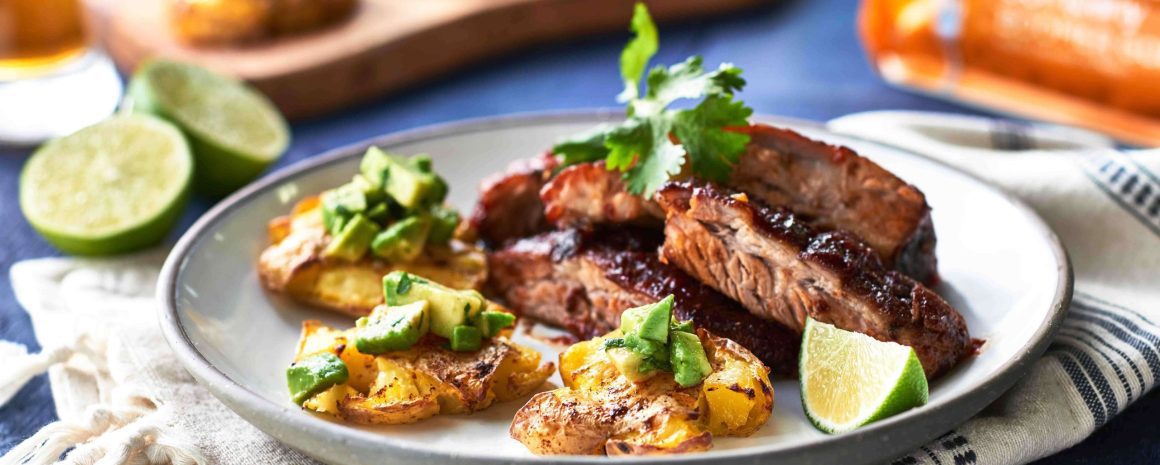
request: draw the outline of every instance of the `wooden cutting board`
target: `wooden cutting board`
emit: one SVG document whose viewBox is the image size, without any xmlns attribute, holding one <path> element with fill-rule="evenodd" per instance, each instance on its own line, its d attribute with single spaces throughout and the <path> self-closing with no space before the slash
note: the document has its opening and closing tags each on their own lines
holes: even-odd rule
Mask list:
<svg viewBox="0 0 1160 465">
<path fill-rule="evenodd" d="M 633 0 L 363 0 L 359 11 L 345 23 L 322 31 L 236 48 L 195 48 L 179 43 L 169 28 L 168 0 L 122 0 L 108 3 L 108 49 L 121 70 L 129 74 L 145 58 L 157 56 L 194 62 L 246 80 L 270 97 L 290 119 L 320 115 L 349 106 L 508 51 L 540 43 L 602 32 L 628 29 Z M 702 16 L 770 3 L 766 0 L 661 0 L 649 2 L 651 13 L 659 21 Z"/>
</svg>

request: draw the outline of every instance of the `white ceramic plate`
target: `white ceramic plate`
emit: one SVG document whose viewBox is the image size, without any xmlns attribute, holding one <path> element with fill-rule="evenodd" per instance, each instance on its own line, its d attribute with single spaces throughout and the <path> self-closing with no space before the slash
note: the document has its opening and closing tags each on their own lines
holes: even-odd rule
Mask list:
<svg viewBox="0 0 1160 465">
<path fill-rule="evenodd" d="M 253 265 L 267 242 L 265 222 L 288 211 L 298 199 L 348 181 L 366 147 L 372 143 L 402 154 L 429 153 L 452 187 L 449 201 L 464 211 L 471 211 L 479 181 L 514 160 L 539 154 L 556 139 L 616 118 L 613 112 L 581 113 L 504 117 L 449 124 L 392 135 L 332 151 L 275 173 L 225 200 L 199 220 L 180 241 L 166 262 L 158 292 L 166 338 L 188 370 L 226 405 L 270 435 L 322 461 L 335 464 L 409 463 L 518 463 L 545 460 L 576 463 L 608 460 L 590 457 L 535 458 L 507 435 L 510 420 L 523 401 L 504 403 L 478 414 L 438 417 L 412 425 L 370 428 L 344 425 L 301 410 L 289 401 L 283 371 L 291 360 L 302 320 L 315 318 L 343 328 L 353 324 L 352 319 L 312 309 L 262 291 Z M 960 424 L 1011 386 L 1043 351 L 1062 316 L 1071 292 L 1071 274 L 1066 255 L 1053 232 L 1026 206 L 968 175 L 909 152 L 831 134 L 809 123 L 775 120 L 813 137 L 849 146 L 924 190 L 931 205 L 938 242 L 939 270 L 945 282 L 936 289 L 964 314 L 972 335 L 987 341 L 980 354 L 933 384 L 929 404 L 847 434 L 830 437 L 815 430 L 803 416 L 796 381 L 775 382 L 775 408 L 770 422 L 751 438 L 718 438 L 711 452 L 635 460 L 710 463 L 874 463 L 903 454 Z M 547 359 L 554 359 L 557 348 L 526 340 L 544 351 Z"/>
</svg>

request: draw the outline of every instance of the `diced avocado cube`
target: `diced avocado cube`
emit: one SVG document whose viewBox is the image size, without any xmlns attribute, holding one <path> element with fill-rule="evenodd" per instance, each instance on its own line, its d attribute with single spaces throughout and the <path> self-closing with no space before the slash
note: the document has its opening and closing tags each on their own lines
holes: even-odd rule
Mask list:
<svg viewBox="0 0 1160 465">
<path fill-rule="evenodd" d="M 474 351 L 480 349 L 482 342 L 482 333 L 479 328 L 463 325 L 458 325 L 453 328 L 450 339 L 450 348 L 455 351 Z"/>
<path fill-rule="evenodd" d="M 367 200 L 360 187 L 350 183 L 321 193 L 321 202 L 324 226 L 333 236 L 341 231 L 347 221 L 355 214 L 361 213 L 367 209 Z"/>
<path fill-rule="evenodd" d="M 417 155 L 407 159 L 391 155 L 376 147 L 372 147 L 367 150 L 360 164 L 360 174 L 373 186 L 377 186 L 403 206 L 413 211 L 422 205 L 437 204 L 443 201 L 448 190 L 446 182 L 434 173 L 431 157 L 424 155 Z"/>
<path fill-rule="evenodd" d="M 441 200 L 446 191 L 446 185 L 440 181 L 436 175 L 422 172 L 407 164 L 399 163 L 393 163 L 385 187 L 386 192 L 400 204 L 409 209 L 416 209 L 426 204 L 433 203 Z"/>
<path fill-rule="evenodd" d="M 381 229 L 378 225 L 360 214 L 356 214 L 344 225 L 342 230 L 338 235 L 334 236 L 321 253 L 323 257 L 344 260 L 353 262 L 360 260 L 370 247 L 372 242 Z"/>
<path fill-rule="evenodd" d="M 667 360 L 669 358 L 668 349 L 666 344 L 649 339 L 644 338 L 638 334 L 634 333 L 624 335 L 624 348 L 640 353 L 646 357 L 651 358 L 655 358 Z"/>
<path fill-rule="evenodd" d="M 428 302 L 418 301 L 406 305 L 398 306 L 381 305 L 376 307 L 369 316 L 357 319 L 356 327 L 355 346 L 359 352 L 367 354 L 380 354 L 391 351 L 406 350 L 418 342 L 420 338 L 429 331 Z"/>
<path fill-rule="evenodd" d="M 504 329 L 514 326 L 516 318 L 513 314 L 505 312 L 488 310 L 484 310 L 475 318 L 475 326 L 479 328 L 485 338 L 490 338 L 495 336 Z"/>
<path fill-rule="evenodd" d="M 670 362 L 674 375 L 675 380 L 681 387 L 689 387 L 699 383 L 712 373 L 712 368 L 700 340 L 696 335 L 685 332 L 675 332 L 671 334 L 672 340 L 670 349 Z"/>
<path fill-rule="evenodd" d="M 428 239 L 429 243 L 440 245 L 445 245 L 451 240 L 461 220 L 459 213 L 453 209 L 439 205 L 435 205 L 430 210 L 430 215 L 431 227 Z"/>
<path fill-rule="evenodd" d="M 695 334 L 695 327 L 692 320 L 678 321 L 675 317 L 671 323 L 670 328 L 670 332 L 678 331 L 682 332 L 691 333 Z"/>
<path fill-rule="evenodd" d="M 399 221 L 392 224 L 374 238 L 371 247 L 373 254 L 390 262 L 403 263 L 412 261 L 421 255 L 425 247 L 431 224 L 427 219 L 417 216 L 412 216 Z"/>
<path fill-rule="evenodd" d="M 410 165 L 419 171 L 426 173 L 433 173 L 433 161 L 429 155 L 425 154 L 418 154 L 410 157 L 408 161 Z"/>
<path fill-rule="evenodd" d="M 357 186 L 363 193 L 368 205 L 373 205 L 381 202 L 385 199 L 386 195 L 381 185 L 374 183 L 361 174 L 354 175 L 350 184 Z"/>
<path fill-rule="evenodd" d="M 638 334 L 643 338 L 663 343 L 667 342 L 674 298 L 670 295 L 660 301 L 652 304 L 625 310 L 621 316 L 621 330 L 626 334 L 633 333 Z"/>
<path fill-rule="evenodd" d="M 353 215 L 344 215 L 339 212 L 338 211 L 326 208 L 322 208 L 323 225 L 327 232 L 332 236 L 338 235 L 342 230 L 346 223 Z"/>
<path fill-rule="evenodd" d="M 442 204 L 446 198 L 449 191 L 449 187 L 445 179 L 435 174 L 430 174 L 433 178 L 431 182 L 432 186 L 427 197 L 427 202 L 432 205 Z"/>
<path fill-rule="evenodd" d="M 621 374 L 627 379 L 634 382 L 640 382 L 648 379 L 661 370 L 658 370 L 646 363 L 646 357 L 638 352 L 633 351 L 626 348 L 614 348 L 606 348 L 605 352 L 609 359 Z"/>
<path fill-rule="evenodd" d="M 384 295 L 386 304 L 391 306 L 402 305 L 402 301 L 410 291 L 413 284 L 418 282 L 425 283 L 425 279 L 403 271 L 393 271 L 383 277 Z M 409 303 L 419 299 L 408 299 Z"/>
<path fill-rule="evenodd" d="M 348 369 L 340 358 L 333 353 L 325 352 L 293 363 L 286 371 L 287 382 L 291 395 L 292 400 L 299 405 L 319 393 L 336 385 L 344 383 L 349 379 Z"/>
<path fill-rule="evenodd" d="M 391 157 L 380 148 L 372 146 L 365 153 L 360 163 L 360 174 L 373 186 L 383 189 L 385 185 L 392 162 Z"/>
<path fill-rule="evenodd" d="M 391 213 L 389 205 L 385 202 L 380 202 L 369 208 L 363 215 L 377 223 L 382 224 L 387 223 L 391 217 Z"/>
<path fill-rule="evenodd" d="M 429 303 L 430 332 L 442 337 L 450 338 L 456 325 L 465 325 L 474 320 L 486 305 L 486 300 L 475 290 L 455 290 L 421 277 L 401 271 L 393 271 L 383 278 L 385 300 L 388 305 L 401 305 L 423 300 Z"/>
</svg>

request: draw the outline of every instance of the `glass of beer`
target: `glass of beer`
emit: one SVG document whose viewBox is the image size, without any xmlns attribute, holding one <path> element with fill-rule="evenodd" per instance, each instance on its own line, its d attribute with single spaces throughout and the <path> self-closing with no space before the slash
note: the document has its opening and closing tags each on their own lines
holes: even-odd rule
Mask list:
<svg viewBox="0 0 1160 465">
<path fill-rule="evenodd" d="M 94 17 L 88 15 L 82 0 L 0 0 L 0 144 L 33 144 L 74 131 L 106 117 L 115 109 L 120 97 L 121 83 L 110 60 L 95 44 Z"/>
</svg>

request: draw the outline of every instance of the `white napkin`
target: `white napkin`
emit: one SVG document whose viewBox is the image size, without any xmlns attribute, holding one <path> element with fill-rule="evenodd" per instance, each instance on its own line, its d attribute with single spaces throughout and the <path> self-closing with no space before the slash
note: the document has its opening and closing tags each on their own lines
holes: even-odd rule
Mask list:
<svg viewBox="0 0 1160 465">
<path fill-rule="evenodd" d="M 155 285 L 166 250 L 115 260 L 90 260 L 51 258 L 24 261 L 13 265 L 10 275 L 17 299 L 30 315 L 37 338 L 46 351 L 35 356 L 21 356 L 25 347 L 0 341 L 0 356 L 7 365 L 0 370 L 0 405 L 7 401 L 29 378 L 50 366 L 49 377 L 59 421 L 47 426 L 0 458 L 0 465 L 57 463 L 114 465 L 125 464 L 308 464 L 314 461 L 265 435 L 218 402 L 183 369 L 161 335 L 156 312 Z"/>
<path fill-rule="evenodd" d="M 1160 259 L 1160 182 L 1152 173 L 1160 172 L 1160 153 L 1124 153 L 1107 150 L 1108 140 L 1082 132 L 1019 126 L 982 119 L 943 115 L 889 112 L 853 115 L 830 122 L 836 131 L 908 148 L 966 169 L 1018 195 L 1039 212 L 1063 239 L 1071 254 L 1076 273 L 1076 294 L 1071 313 L 1054 345 L 1023 381 L 972 420 L 895 464 L 1020 464 L 1058 451 L 1078 442 L 1153 387 L 1160 375 L 1160 328 L 1147 320 L 1160 318 L 1160 289 L 1155 282 Z M 23 345 L 0 343 L 0 357 L 7 362 L 0 372 L 0 405 L 32 375 L 48 367 L 59 421 L 47 427 L 0 459 L 0 464 L 53 463 L 70 447 L 77 446 L 64 457 L 66 463 L 139 464 L 254 464 L 310 463 L 310 459 L 274 441 L 230 412 L 182 370 L 157 328 L 153 293 L 162 251 L 113 261 L 42 259 L 17 263 L 10 272 L 19 303 L 30 313 L 39 342 L 48 349 L 40 355 L 25 355 Z M 994 147 L 1050 147 L 1055 150 L 998 150 Z"/>
<path fill-rule="evenodd" d="M 1070 254 L 1075 274 L 1075 296 L 1058 338 L 1028 376 L 980 414 L 943 437 L 894 462 L 898 465 L 923 464 L 1021 464 L 1040 458 L 1075 445 L 1152 388 L 1160 377 L 1160 327 L 1152 323 L 1160 320 L 1160 177 L 1160 151 L 1120 152 L 1105 148 L 1110 144 L 1086 132 L 1017 124 L 980 118 L 913 112 L 872 112 L 847 116 L 829 122 L 830 130 L 907 149 L 935 158 L 986 179 L 1015 195 L 1034 208 L 1057 233 Z"/>
</svg>

